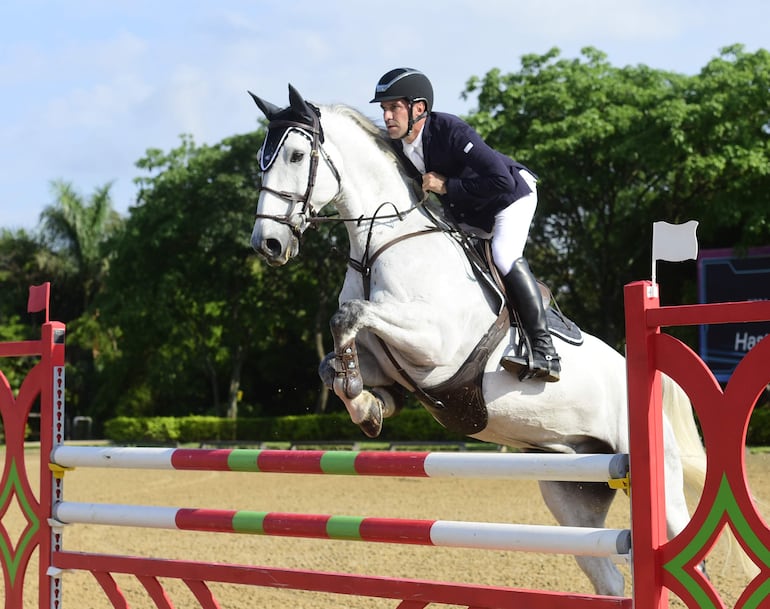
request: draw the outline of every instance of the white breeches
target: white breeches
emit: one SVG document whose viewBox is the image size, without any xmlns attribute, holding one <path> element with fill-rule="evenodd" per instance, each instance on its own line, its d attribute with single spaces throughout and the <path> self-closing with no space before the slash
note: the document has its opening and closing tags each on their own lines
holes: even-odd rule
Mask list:
<svg viewBox="0 0 770 609">
<path fill-rule="evenodd" d="M 469 225 L 461 223 L 459 227 L 469 233 L 484 239 L 491 239 L 492 254 L 495 265 L 503 276 L 507 275 L 512 267 L 515 260 L 523 256 L 523 251 L 527 241 L 532 221 L 536 210 L 538 199 L 535 177 L 529 172 L 521 169 L 520 174 L 530 188 L 532 192 L 503 209 L 496 215 L 493 230 L 491 234 Z"/>
<path fill-rule="evenodd" d="M 535 176 L 523 169 L 520 174 L 531 189 L 531 193 L 517 200 L 512 204 L 502 210 L 496 215 L 491 243 L 493 259 L 497 268 L 503 276 L 507 275 L 512 267 L 515 260 L 523 256 L 523 252 L 527 241 L 530 228 L 537 206 L 538 199 Z"/>
</svg>

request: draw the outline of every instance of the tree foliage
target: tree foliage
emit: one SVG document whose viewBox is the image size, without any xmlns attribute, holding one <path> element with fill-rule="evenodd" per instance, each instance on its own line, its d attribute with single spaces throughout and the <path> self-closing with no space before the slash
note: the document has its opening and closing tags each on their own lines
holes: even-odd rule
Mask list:
<svg viewBox="0 0 770 609">
<path fill-rule="evenodd" d="M 555 289 L 563 307 L 581 323 L 610 342 L 619 344 L 623 336 L 622 285 L 650 275 L 652 222 L 659 220 L 674 222 L 697 219 L 701 222 L 699 236 L 702 247 L 726 247 L 765 244 L 770 236 L 766 215 L 768 204 L 768 88 L 770 84 L 770 54 L 763 50 L 748 55 L 737 45 L 725 50 L 696 76 L 684 76 L 639 65 L 620 68 L 611 65 L 603 52 L 587 47 L 578 59 L 562 59 L 557 48 L 543 55 L 525 55 L 520 71 L 506 74 L 496 69 L 468 81 L 466 93 L 478 93 L 478 111 L 468 118 L 491 145 L 529 165 L 539 176 L 540 203 L 527 253 L 539 274 Z M 678 265 L 666 287 L 666 296 L 676 303 L 694 295 L 692 265 Z"/>
<path fill-rule="evenodd" d="M 5 230 L 0 238 L 0 272 L 3 287 L 0 307 L 3 311 L 4 339 L 24 338 L 17 333 L 29 327 L 25 334 L 33 333 L 32 327 L 43 315 L 26 316 L 26 298 L 29 286 L 51 281 L 52 287 L 51 318 L 71 320 L 68 329 L 68 382 L 71 396 L 68 400 L 72 411 L 79 412 L 96 383 L 94 365 L 98 355 L 98 326 L 89 307 L 99 291 L 108 268 L 109 254 L 104 248 L 107 239 L 120 228 L 122 220 L 112 207 L 109 184 L 99 188 L 87 199 L 80 195 L 70 183 L 58 179 L 50 184 L 54 202 L 42 211 L 39 228 L 33 235 L 21 230 L 14 233 Z"/>
<path fill-rule="evenodd" d="M 179 147 L 167 153 L 151 149 L 138 165 L 151 175 L 140 179 L 140 203 L 132 209 L 124 231 L 113 243 L 114 253 L 106 296 L 101 304 L 101 318 L 112 325 L 120 339 L 104 374 L 114 381 L 103 385 L 100 402 L 112 403 L 119 414 L 210 414 L 236 416 L 240 394 L 254 411 L 286 412 L 312 404 L 318 388 L 313 332 L 318 304 L 318 276 L 309 270 L 313 263 L 279 270 L 267 268 L 248 245 L 259 189 L 256 156 L 263 133 L 228 138 L 217 146 L 196 146 L 190 138 L 183 138 Z"/>
</svg>

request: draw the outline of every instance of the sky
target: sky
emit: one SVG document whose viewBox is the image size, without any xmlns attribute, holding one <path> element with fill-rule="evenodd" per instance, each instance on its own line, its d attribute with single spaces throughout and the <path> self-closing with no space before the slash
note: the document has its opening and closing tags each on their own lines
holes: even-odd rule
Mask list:
<svg viewBox="0 0 770 609">
<path fill-rule="evenodd" d="M 227 137 L 256 130 L 261 114 L 247 94 L 247 89 L 278 106 L 287 105 L 289 82 L 308 100 L 318 103 L 347 103 L 381 123 L 378 106 L 368 104 L 380 75 L 395 67 L 407 66 L 424 70 L 434 85 L 436 110 L 469 115 L 475 108 L 475 100 L 460 97 L 468 79 L 498 68 L 505 73 L 519 71 L 521 56 L 559 47 L 562 57 L 577 58 L 586 45 L 602 50 L 615 67 L 642 64 L 658 69 L 695 75 L 726 46 L 741 43 L 749 53 L 769 46 L 770 1 L 764 0 L 580 0 L 453 0 L 413 2 L 402 0 L 219 0 L 215 2 L 122 0 L 2 0 L 0 14 L 0 228 L 35 230 L 42 210 L 55 202 L 50 182 L 63 179 L 85 198 L 110 182 L 114 209 L 126 216 L 136 197 L 135 178 L 145 175 L 135 165 L 150 147 L 168 151 L 179 146 L 181 134 L 191 135 L 197 144 L 215 144 Z"/>
</svg>

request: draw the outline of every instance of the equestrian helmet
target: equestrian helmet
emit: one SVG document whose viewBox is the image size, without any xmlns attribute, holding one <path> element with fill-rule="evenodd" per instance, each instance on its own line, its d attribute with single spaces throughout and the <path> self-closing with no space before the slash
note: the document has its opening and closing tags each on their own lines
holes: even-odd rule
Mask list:
<svg viewBox="0 0 770 609">
<path fill-rule="evenodd" d="M 412 68 L 396 68 L 383 75 L 378 82 L 375 89 L 375 96 L 369 103 L 376 103 L 399 99 L 407 99 L 410 105 L 416 101 L 425 101 L 427 107 L 426 111 L 431 112 L 433 104 L 433 90 L 430 80 L 421 72 Z"/>
</svg>

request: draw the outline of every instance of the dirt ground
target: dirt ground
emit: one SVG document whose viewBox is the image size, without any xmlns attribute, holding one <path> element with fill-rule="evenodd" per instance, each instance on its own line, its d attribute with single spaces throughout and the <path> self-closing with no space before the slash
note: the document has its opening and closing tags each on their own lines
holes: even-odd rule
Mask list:
<svg viewBox="0 0 770 609">
<path fill-rule="evenodd" d="M 271 474 L 80 469 L 65 476 L 65 499 L 73 501 L 366 516 L 544 524 L 556 524 L 544 506 L 535 482 L 434 479 L 397 479 L 338 476 L 291 476 Z M 306 569 L 456 582 L 512 586 L 581 593 L 593 592 L 571 556 L 442 548 L 332 540 L 317 540 L 84 525 L 70 525 L 64 531 L 64 548 L 68 550 Z M 296 609 L 396 609 L 397 601 L 219 584 L 210 585 L 223 609 L 287 608 Z M 67 573 L 63 581 L 63 607 L 77 609 L 107 609 L 112 607 L 94 578 L 88 573 Z M 709 574 L 730 607 L 746 583 L 734 562 L 726 562 L 716 551 L 709 559 Z M 752 454 L 747 459 L 751 488 L 760 505 L 770 505 L 769 454 Z M 115 576 L 132 609 L 155 607 L 134 577 Z M 175 608 L 199 607 L 184 584 L 170 580 L 163 582 Z M 622 494 L 615 502 L 607 526 L 621 528 L 628 526 L 628 501 Z M 37 555 L 26 579 L 24 609 L 35 609 Z M 23 521 L 19 510 L 11 507 L 2 520 L 12 539 L 16 539 Z M 35 473 L 37 458 L 30 452 L 27 467 Z M 675 598 L 671 606 L 683 606 Z"/>
</svg>

